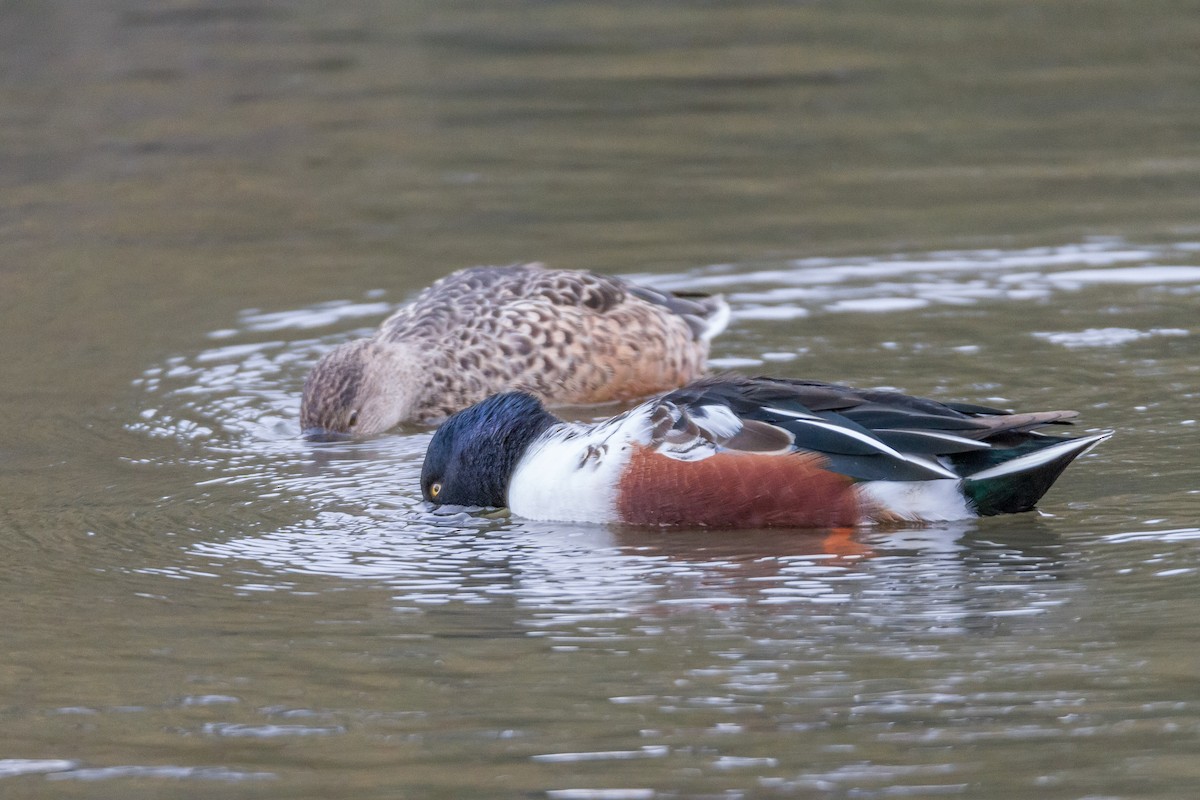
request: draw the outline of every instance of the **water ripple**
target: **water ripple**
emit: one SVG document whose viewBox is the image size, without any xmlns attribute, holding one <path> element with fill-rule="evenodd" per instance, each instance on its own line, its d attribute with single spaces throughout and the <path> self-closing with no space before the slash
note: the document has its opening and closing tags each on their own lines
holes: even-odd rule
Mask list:
<svg viewBox="0 0 1200 800">
<path fill-rule="evenodd" d="M 361 301 L 340 301 L 287 311 L 246 310 L 234 326 L 213 331 L 214 345 L 149 368 L 136 382 L 144 398 L 128 430 L 175 447 L 130 461 L 145 465 L 162 463 L 199 470 L 193 496 L 163 499 L 204 504 L 211 531 L 199 531 L 180 564 L 150 564 L 139 570 L 191 581 L 228 573 L 221 565 L 239 564 L 235 592 L 291 591 L 299 575 L 371 582 L 392 589 L 397 608 L 513 600 L 532 609 L 526 623 L 534 629 L 594 615 L 618 618 L 650 603 L 664 609 L 731 608 L 746 604 L 816 610 L 855 602 L 871 618 L 950 630 L 1047 615 L 1063 600 L 1028 581 L 1017 591 L 959 584 L 964 558 L 974 558 L 983 544 L 959 544 L 971 526 L 936 530 L 928 537 L 896 531 L 874 544 L 867 535 L 835 543 L 816 537 L 752 540 L 740 536 L 731 564 L 713 552 L 715 538 L 646 538 L 641 532 L 590 526 L 549 525 L 513 519 L 432 513 L 416 493 L 420 464 L 430 433 L 416 429 L 357 443 L 315 444 L 300 440 L 296 426 L 299 388 L 309 367 L 333 345 L 366 329 L 343 329 L 391 310 L 377 291 Z M 827 314 L 899 314 L 930 305 L 1023 300 L 1099 284 L 1181 287 L 1200 277 L 1200 268 L 1164 262 L 1195 259 L 1198 245 L 1135 247 L 1109 240 L 1052 248 L 942 252 L 915 256 L 803 259 L 770 270 L 720 264 L 674 275 L 637 277 L 665 288 L 727 290 L 736 314 L 761 319 Z M 888 603 L 901 580 L 920 580 L 945 589 L 947 603 Z M 717 366 L 748 366 L 795 356 L 770 343 L 750 357 L 718 351 Z M 1186 336 L 1184 329 L 1129 329 L 1096 339 L 1112 347 L 1148 336 Z M 1006 575 L 1052 574 L 1054 557 L 1005 563 Z M 1070 347 L 1092 340 L 1084 334 L 1036 334 Z M 279 333 L 323 328 L 336 328 L 325 335 L 289 341 Z M 764 559 L 752 565 L 741 559 L 758 547 Z M 905 559 L 911 546 L 924 555 L 920 563 Z"/>
<path fill-rule="evenodd" d="M 1119 240 L 1106 239 L 1070 245 L 1012 250 L 942 251 L 916 256 L 902 254 L 880 257 L 793 259 L 787 269 L 746 270 L 742 265 L 714 265 L 673 276 L 639 275 L 635 277 L 663 288 L 730 292 L 736 315 L 762 319 L 795 317 L 781 310 L 775 317 L 770 310 L 794 305 L 804 309 L 796 317 L 817 311 L 895 312 L 923 308 L 931 304 L 968 305 L 984 300 L 1021 301 L 1048 297 L 1058 291 L 1075 291 L 1090 285 L 1165 286 L 1200 284 L 1200 267 L 1189 265 L 1162 265 L 1163 260 L 1196 260 L 1197 245 L 1189 243 L 1134 248 Z"/>
<path fill-rule="evenodd" d="M 248 772 L 218 767 L 206 767 L 122 765 L 118 766 L 73 769 L 66 771 L 58 771 L 47 776 L 52 780 L 100 781 L 119 779 L 139 779 L 150 778 L 184 780 L 197 780 L 227 782 L 270 780 L 278 777 L 272 772 Z"/>
<path fill-rule="evenodd" d="M 22 775 L 51 773 L 60 772 L 73 769 L 77 765 L 76 761 L 61 759 L 0 759 L 0 778 L 13 777 Z"/>
<path fill-rule="evenodd" d="M 208 723 L 203 726 L 202 732 L 209 735 L 232 738 L 244 738 L 271 739 L 285 737 L 329 736 L 346 733 L 346 729 L 342 726 L 322 727 L 295 725 L 263 724 L 258 725 L 229 723 Z"/>
</svg>

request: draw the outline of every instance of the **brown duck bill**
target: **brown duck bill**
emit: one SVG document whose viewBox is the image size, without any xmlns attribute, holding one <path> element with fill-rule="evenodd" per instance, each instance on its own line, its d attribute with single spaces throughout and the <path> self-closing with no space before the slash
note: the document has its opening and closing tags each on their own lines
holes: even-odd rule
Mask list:
<svg viewBox="0 0 1200 800">
<path fill-rule="evenodd" d="M 310 427 L 305 429 L 301 433 L 301 438 L 310 442 L 323 443 L 345 441 L 350 441 L 353 437 L 348 433 L 332 431 L 319 427 Z"/>
</svg>

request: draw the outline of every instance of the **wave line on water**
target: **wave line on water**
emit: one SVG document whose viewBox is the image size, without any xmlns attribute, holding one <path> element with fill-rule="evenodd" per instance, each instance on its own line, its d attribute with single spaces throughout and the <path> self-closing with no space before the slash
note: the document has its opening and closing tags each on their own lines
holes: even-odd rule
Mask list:
<svg viewBox="0 0 1200 800">
<path fill-rule="evenodd" d="M 703 583 L 705 556 L 661 558 L 633 552 L 614 531 L 547 526 L 511 518 L 497 519 L 432 514 L 418 494 L 418 476 L 429 431 L 415 430 L 365 441 L 320 446 L 301 440 L 297 426 L 300 388 L 307 370 L 331 347 L 362 331 L 361 322 L 396 308 L 375 291 L 359 300 L 334 300 L 292 310 L 247 309 L 232 326 L 219 327 L 194 353 L 173 356 L 145 370 L 136 383 L 143 396 L 125 427 L 156 441 L 160 454 L 172 440 L 179 446 L 161 460 L 202 470 L 193 487 L 196 501 L 213 507 L 212 496 L 234 500 L 209 513 L 213 531 L 187 548 L 185 557 L 202 559 L 209 575 L 211 559 L 253 562 L 281 580 L 277 583 L 257 574 L 244 590 L 292 590 L 291 575 L 319 575 L 392 585 L 399 604 L 457 598 L 490 603 L 503 596 L 562 613 L 616 612 L 657 596 L 651 585 L 696 581 L 693 592 L 671 598 L 680 608 L 740 603 L 723 585 Z M 1200 245 L 1134 246 L 1119 240 L 1099 240 L 1064 246 L 1015 250 L 988 249 L 838 258 L 801 258 L 768 267 L 719 263 L 668 275 L 638 275 L 634 279 L 667 289 L 726 290 L 735 314 L 764 323 L 825 315 L 914 314 L 934 306 L 1024 301 L 1095 284 L 1179 288 L 1200 275 L 1196 262 Z M 797 564 L 785 565 L 754 592 L 754 602 L 786 607 L 839 604 L 863 594 L 837 577 L 802 573 L 824 556 L 808 550 Z M 735 356 L 739 333 L 735 328 L 722 338 L 713 366 L 755 368 L 765 361 L 797 358 L 774 342 L 759 343 L 755 356 Z M 1189 336 L 1183 328 L 1128 328 L 1096 335 L 1110 347 L 1144 338 Z M 990 616 L 1045 613 L 1040 605 L 1016 603 L 986 610 Z M 496 563 L 497 555 L 504 564 L 490 580 L 460 566 L 466 563 Z M 1086 330 L 1073 339 L 1069 332 L 1035 334 L 1069 347 L 1088 339 Z M 948 607 L 934 616 L 949 628 L 962 624 L 964 612 Z M 198 574 L 193 564 L 160 567 L 183 580 Z M 286 341 L 286 331 L 307 331 L 302 339 Z M 139 468 L 153 465 L 155 458 L 140 454 Z M 247 515 L 246 505 L 275 509 Z M 457 558 L 460 568 L 434 568 Z"/>
</svg>

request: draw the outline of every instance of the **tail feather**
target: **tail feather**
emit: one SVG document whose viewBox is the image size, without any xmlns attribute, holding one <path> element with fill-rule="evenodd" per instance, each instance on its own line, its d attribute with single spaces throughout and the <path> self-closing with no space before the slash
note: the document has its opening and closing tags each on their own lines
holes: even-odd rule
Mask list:
<svg viewBox="0 0 1200 800">
<path fill-rule="evenodd" d="M 954 459 L 956 468 L 974 470 L 965 475 L 962 484 L 962 491 L 981 516 L 1029 511 L 1049 489 L 1067 466 L 1075 459 L 1112 435 L 1111 431 L 1099 434 L 1072 439 L 1043 436 L 1028 439 L 1022 446 L 1005 450 L 992 450 L 987 461 L 980 461 L 973 452 Z M 1000 455 L 1006 456 L 1002 461 L 994 461 Z"/>
<path fill-rule="evenodd" d="M 698 335 L 701 340 L 707 342 L 725 330 L 731 318 L 731 309 L 724 297 L 720 295 L 711 295 L 702 301 L 705 307 L 705 313 L 701 319 L 702 323 Z"/>
<path fill-rule="evenodd" d="M 629 292 L 642 299 L 663 306 L 684 320 L 691 329 L 696 340 L 707 342 L 725 330 L 730 319 L 731 309 L 723 296 L 694 292 L 673 292 L 654 289 L 646 286 L 629 284 L 626 288 Z"/>
</svg>

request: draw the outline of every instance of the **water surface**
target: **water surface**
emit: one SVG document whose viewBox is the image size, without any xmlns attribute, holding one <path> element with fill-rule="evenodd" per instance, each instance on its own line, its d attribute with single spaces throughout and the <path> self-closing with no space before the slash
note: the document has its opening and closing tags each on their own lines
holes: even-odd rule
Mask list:
<svg viewBox="0 0 1200 800">
<path fill-rule="evenodd" d="M 643 4 L 423 2 L 153 5 L 109 2 L 0 7 L 0 406 L 9 422 L 0 445 L 0 608 L 4 612 L 0 792 L 6 797 L 545 797 L 578 800 L 684 797 L 1190 798 L 1200 774 L 1197 421 L 1200 270 L 1197 20 L 1189 3 L 893 2 L 877 8 L 847 3 Z M 1030 409 L 1078 408 L 1083 429 L 1119 432 L 1067 472 L 1036 513 L 901 531 L 670 533 L 428 513 L 415 483 L 429 430 L 415 428 L 349 446 L 302 443 L 295 424 L 302 376 L 323 351 L 365 331 L 430 280 L 460 266 L 534 259 L 621 274 L 664 288 L 725 292 L 736 313 L 713 353 L 719 369 L 842 381 Z"/>
</svg>

